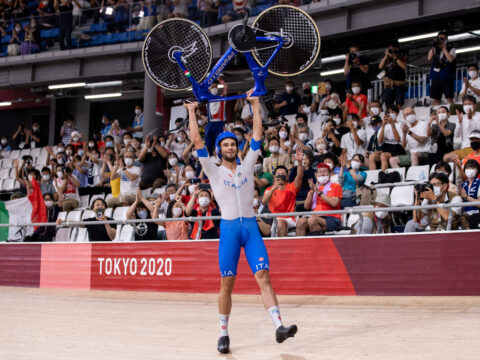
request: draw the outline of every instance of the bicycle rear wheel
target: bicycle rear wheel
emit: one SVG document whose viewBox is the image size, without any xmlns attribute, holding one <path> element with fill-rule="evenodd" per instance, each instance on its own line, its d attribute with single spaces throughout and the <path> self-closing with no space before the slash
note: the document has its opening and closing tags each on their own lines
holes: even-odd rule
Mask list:
<svg viewBox="0 0 480 360">
<path fill-rule="evenodd" d="M 258 36 L 269 36 L 267 35 L 279 36 L 281 32 L 291 40 L 282 47 L 269 66 L 268 72 L 278 76 L 291 76 L 299 74 L 305 71 L 314 64 L 318 56 L 320 50 L 321 40 L 319 31 L 313 19 L 306 13 L 302 10 L 292 6 L 286 5 L 278 5 L 270 8 L 261 13 L 256 19 L 252 26 Z M 260 66 L 264 66 L 275 50 L 271 42 L 257 42 L 258 49 L 251 51 L 254 58 Z"/>
<path fill-rule="evenodd" d="M 145 70 L 151 79 L 158 85 L 168 90 L 179 91 L 190 89 L 192 86 L 185 73 L 182 71 L 173 55 L 177 51 L 182 51 L 182 62 L 196 81 L 200 82 L 207 74 L 212 61 L 212 51 L 210 41 L 204 31 L 196 24 L 191 21 L 184 19 L 175 18 L 166 20 L 160 23 L 151 30 L 145 39 L 142 52 L 142 58 Z"/>
</svg>

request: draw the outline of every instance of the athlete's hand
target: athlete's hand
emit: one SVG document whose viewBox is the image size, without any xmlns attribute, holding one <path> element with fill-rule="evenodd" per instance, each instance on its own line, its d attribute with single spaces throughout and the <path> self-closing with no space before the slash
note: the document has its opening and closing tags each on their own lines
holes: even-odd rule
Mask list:
<svg viewBox="0 0 480 360">
<path fill-rule="evenodd" d="M 254 97 L 251 96 L 253 93 L 255 89 L 250 89 L 250 90 L 246 92 L 246 98 L 252 105 L 255 104 L 259 104 L 259 97 L 256 96 Z"/>
<path fill-rule="evenodd" d="M 184 102 L 183 106 L 190 112 L 192 111 L 195 112 L 198 107 L 198 103 L 196 102 Z"/>
</svg>

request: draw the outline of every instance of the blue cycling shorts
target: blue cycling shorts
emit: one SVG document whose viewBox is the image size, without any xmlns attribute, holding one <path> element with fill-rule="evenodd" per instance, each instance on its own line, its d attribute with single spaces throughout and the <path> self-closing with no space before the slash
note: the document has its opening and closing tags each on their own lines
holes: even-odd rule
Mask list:
<svg viewBox="0 0 480 360">
<path fill-rule="evenodd" d="M 251 269 L 254 274 L 258 271 L 270 268 L 269 263 L 268 254 L 259 230 L 255 216 L 250 218 L 240 218 L 232 220 L 221 220 L 220 227 L 219 258 L 219 262 L 220 272 L 222 277 L 233 276 L 237 275 L 237 267 L 240 255 L 241 247 L 244 247 L 244 251 L 248 262 Z"/>
</svg>

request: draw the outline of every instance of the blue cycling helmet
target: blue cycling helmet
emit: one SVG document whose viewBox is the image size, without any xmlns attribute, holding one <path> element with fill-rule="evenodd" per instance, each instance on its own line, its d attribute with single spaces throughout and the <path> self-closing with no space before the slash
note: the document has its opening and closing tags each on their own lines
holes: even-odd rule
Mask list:
<svg viewBox="0 0 480 360">
<path fill-rule="evenodd" d="M 225 131 L 225 132 L 220 133 L 217 137 L 215 144 L 215 147 L 218 157 L 221 158 L 221 155 L 220 142 L 225 139 L 230 138 L 234 139 L 236 143 L 236 144 L 238 148 L 238 140 L 235 134 L 229 131 Z"/>
</svg>

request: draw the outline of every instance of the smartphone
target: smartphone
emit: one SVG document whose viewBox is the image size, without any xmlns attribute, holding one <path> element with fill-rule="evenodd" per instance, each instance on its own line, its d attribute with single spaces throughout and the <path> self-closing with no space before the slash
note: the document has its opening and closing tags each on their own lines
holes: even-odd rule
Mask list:
<svg viewBox="0 0 480 360">
<path fill-rule="evenodd" d="M 104 210 L 103 208 L 99 208 L 95 211 L 97 211 L 97 218 L 101 218 L 103 215 Z"/>
<path fill-rule="evenodd" d="M 201 179 L 197 178 L 192 179 L 190 180 L 191 184 L 196 184 L 201 182 Z"/>
<path fill-rule="evenodd" d="M 312 85 L 311 88 L 311 93 L 313 94 L 317 94 L 318 92 L 318 87 L 319 89 L 318 85 Z"/>
</svg>

